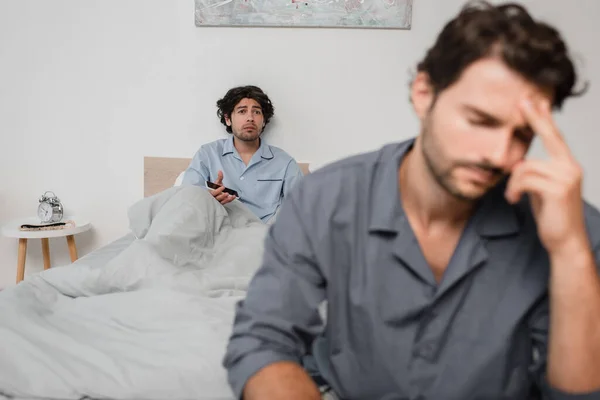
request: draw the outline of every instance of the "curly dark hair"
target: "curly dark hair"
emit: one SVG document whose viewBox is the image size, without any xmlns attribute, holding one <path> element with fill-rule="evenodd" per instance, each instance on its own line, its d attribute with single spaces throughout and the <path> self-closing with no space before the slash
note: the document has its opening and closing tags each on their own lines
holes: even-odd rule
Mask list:
<svg viewBox="0 0 600 400">
<path fill-rule="evenodd" d="M 417 72 L 426 72 L 436 95 L 456 82 L 464 70 L 472 63 L 486 57 L 498 57 L 510 68 L 535 85 L 545 90 L 550 90 L 553 97 L 553 108 L 560 109 L 566 98 L 583 94 L 587 89 L 587 82 L 579 92 L 574 89 L 577 79 L 577 75 L 566 45 L 558 31 L 545 23 L 534 20 L 524 7 L 518 4 L 510 3 L 494 6 L 485 1 L 470 1 L 455 18 L 446 24 L 438 36 L 436 42 L 427 52 L 425 58 L 417 65 Z"/>
<path fill-rule="evenodd" d="M 259 103 L 262 109 L 265 127 L 267 125 L 274 114 L 274 107 L 271 101 L 267 95 L 263 90 L 256 86 L 249 85 L 247 86 L 236 87 L 229 90 L 223 98 L 218 100 L 216 104 L 218 109 L 217 114 L 221 122 L 225 126 L 228 133 L 232 133 L 232 128 L 226 124 L 225 117 L 230 118 L 231 114 L 238 103 L 245 98 L 252 99 Z"/>
</svg>

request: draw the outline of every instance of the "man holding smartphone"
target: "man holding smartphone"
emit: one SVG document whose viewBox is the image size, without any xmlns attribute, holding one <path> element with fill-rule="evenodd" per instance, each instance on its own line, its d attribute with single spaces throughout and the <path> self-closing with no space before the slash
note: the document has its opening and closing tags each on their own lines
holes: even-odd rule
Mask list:
<svg viewBox="0 0 600 400">
<path fill-rule="evenodd" d="M 223 98 L 217 101 L 218 115 L 230 136 L 204 145 L 198 150 L 184 174 L 182 184 L 205 186 L 210 189 L 213 197 L 223 205 L 237 199 L 247 206 L 256 216 L 266 223 L 271 222 L 281 203 L 292 187 L 304 176 L 299 166 L 291 156 L 281 149 L 269 144 L 260 136 L 274 114 L 274 107 L 268 96 L 257 86 L 243 86 L 230 89 Z"/>
</svg>

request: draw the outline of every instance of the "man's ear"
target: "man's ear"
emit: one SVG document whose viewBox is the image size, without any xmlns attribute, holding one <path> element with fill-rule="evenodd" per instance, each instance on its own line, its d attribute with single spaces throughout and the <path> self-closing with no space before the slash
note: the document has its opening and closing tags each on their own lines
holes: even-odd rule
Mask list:
<svg viewBox="0 0 600 400">
<path fill-rule="evenodd" d="M 227 126 L 231 126 L 231 120 L 229 116 L 230 115 L 224 115 L 224 118 Z"/>
<path fill-rule="evenodd" d="M 428 74 L 424 72 L 419 72 L 416 76 L 411 85 L 411 102 L 416 113 L 419 119 L 423 119 L 429 111 L 435 98 L 434 90 L 430 82 Z"/>
</svg>

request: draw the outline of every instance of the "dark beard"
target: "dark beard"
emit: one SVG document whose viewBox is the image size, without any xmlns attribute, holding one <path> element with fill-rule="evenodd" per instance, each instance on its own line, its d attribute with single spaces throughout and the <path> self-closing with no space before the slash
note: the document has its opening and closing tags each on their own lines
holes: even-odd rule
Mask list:
<svg viewBox="0 0 600 400">
<path fill-rule="evenodd" d="M 451 176 L 450 174 L 451 170 L 445 172 L 440 170 L 433 160 L 434 155 L 430 153 L 429 145 L 426 145 L 425 133 L 424 131 L 422 149 L 422 153 L 428 170 L 434 179 L 441 188 L 453 197 L 459 200 L 470 202 L 476 200 L 466 196 L 450 183 Z"/>
<path fill-rule="evenodd" d="M 445 191 L 457 200 L 464 202 L 473 202 L 479 200 L 480 196 L 469 196 L 459 190 L 452 182 L 452 172 L 454 168 L 462 166 L 469 167 L 477 167 L 491 172 L 498 177 L 503 175 L 503 171 L 488 164 L 468 164 L 464 163 L 451 165 L 448 169 L 444 170 L 435 160 L 440 159 L 440 153 L 437 148 L 431 133 L 433 128 L 432 123 L 431 111 L 423 125 L 422 138 L 422 154 L 428 170 L 438 185 Z"/>
<path fill-rule="evenodd" d="M 253 142 L 257 140 L 260 140 L 260 131 L 255 137 L 254 135 L 250 136 L 242 132 L 243 133 L 236 133 L 234 134 L 235 138 L 241 141 L 246 142 Z"/>
</svg>

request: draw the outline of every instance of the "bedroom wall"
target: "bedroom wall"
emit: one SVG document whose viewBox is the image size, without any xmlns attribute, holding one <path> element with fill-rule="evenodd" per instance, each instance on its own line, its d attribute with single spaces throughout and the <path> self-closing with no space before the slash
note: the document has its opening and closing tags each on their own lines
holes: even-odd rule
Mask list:
<svg viewBox="0 0 600 400">
<path fill-rule="evenodd" d="M 418 125 L 407 102 L 409 73 L 446 20 L 462 6 L 463 0 L 415 0 L 412 31 L 381 30 L 195 28 L 193 17 L 193 0 L 131 0 L 85 1 L 0 0 L 0 222 L 35 214 L 38 196 L 51 189 L 62 199 L 69 213 L 90 218 L 95 230 L 77 237 L 80 256 L 121 236 L 127 231 L 127 207 L 143 196 L 143 156 L 191 157 L 200 144 L 224 136 L 216 118 L 214 102 L 231 86 L 250 83 L 261 85 L 271 96 L 278 112 L 267 138 L 300 160 L 319 164 L 414 135 Z M 587 173 L 585 194 L 594 204 L 600 205 L 599 159 L 595 151 L 600 142 L 594 114 L 600 101 L 597 84 L 600 80 L 600 49 L 597 45 L 599 0 L 577 0 L 577 7 L 568 8 L 564 0 L 526 0 L 534 12 L 559 26 L 578 54 L 585 56 L 584 72 L 593 84 L 586 97 L 570 102 L 558 120 Z M 0 288 L 15 284 L 17 240 L 0 238 Z M 26 274 L 37 272 L 42 268 L 40 242 L 30 240 Z M 53 239 L 51 245 L 54 266 L 68 263 L 68 253 L 64 239 Z"/>
</svg>

